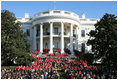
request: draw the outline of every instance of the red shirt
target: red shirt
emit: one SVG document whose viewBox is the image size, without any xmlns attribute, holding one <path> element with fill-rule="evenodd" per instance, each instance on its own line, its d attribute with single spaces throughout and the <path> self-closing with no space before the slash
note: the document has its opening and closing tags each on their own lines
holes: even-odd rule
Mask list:
<svg viewBox="0 0 118 80">
<path fill-rule="evenodd" d="M 71 75 L 71 79 L 73 79 L 73 75 Z"/>
<path fill-rule="evenodd" d="M 81 72 L 78 73 L 81 74 Z"/>
</svg>

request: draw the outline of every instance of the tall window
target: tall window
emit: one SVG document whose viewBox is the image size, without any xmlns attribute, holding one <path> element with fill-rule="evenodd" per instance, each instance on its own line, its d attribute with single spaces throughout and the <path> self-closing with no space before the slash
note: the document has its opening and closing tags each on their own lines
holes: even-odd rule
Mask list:
<svg viewBox="0 0 118 80">
<path fill-rule="evenodd" d="M 81 30 L 81 36 L 84 37 L 85 37 L 85 30 Z"/>
<path fill-rule="evenodd" d="M 75 33 L 73 29 L 73 35 Z"/>
<path fill-rule="evenodd" d="M 65 41 L 64 48 L 67 48 L 67 43 Z"/>
<path fill-rule="evenodd" d="M 38 42 L 36 46 L 38 51 L 39 48 L 38 44 Z"/>
<path fill-rule="evenodd" d="M 27 36 L 30 36 L 30 31 L 31 30 L 27 29 Z"/>
<path fill-rule="evenodd" d="M 66 29 L 64 29 L 64 32 L 66 32 Z"/>
<path fill-rule="evenodd" d="M 40 42 L 38 45 L 38 49 L 40 50 Z"/>
<path fill-rule="evenodd" d="M 48 48 L 48 43 L 46 41 L 45 46 L 45 48 Z"/>
<path fill-rule="evenodd" d="M 65 28 L 64 30 L 64 34 L 65 36 L 67 32 Z"/>
<path fill-rule="evenodd" d="M 46 28 L 46 34 L 48 32 L 48 28 Z"/>
<path fill-rule="evenodd" d="M 58 48 L 58 42 L 56 40 L 54 43 L 54 48 Z"/>
<path fill-rule="evenodd" d="M 85 53 L 85 43 L 82 43 L 81 51 L 84 53 Z"/>
<path fill-rule="evenodd" d="M 40 36 L 40 30 L 37 30 L 37 34 L 35 35 Z"/>
<path fill-rule="evenodd" d="M 58 28 L 56 26 L 54 29 L 54 34 L 58 34 Z"/>
</svg>

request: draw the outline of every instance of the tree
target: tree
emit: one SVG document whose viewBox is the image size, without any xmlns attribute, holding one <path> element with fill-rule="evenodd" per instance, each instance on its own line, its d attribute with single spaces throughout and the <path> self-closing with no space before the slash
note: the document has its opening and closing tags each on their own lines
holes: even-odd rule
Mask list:
<svg viewBox="0 0 118 80">
<path fill-rule="evenodd" d="M 77 58 L 77 61 L 84 60 L 82 61 L 87 61 L 88 66 L 89 65 L 92 65 L 93 61 L 93 54 L 91 53 L 85 53 L 87 54 L 83 54 L 81 57 Z"/>
<path fill-rule="evenodd" d="M 15 60 L 16 60 L 17 56 L 19 55 L 23 55 L 22 53 L 26 54 L 27 53 L 30 51 L 30 46 L 27 39 L 27 35 L 23 33 L 23 32 L 20 28 L 21 24 L 20 22 L 16 22 L 16 20 L 15 15 L 7 10 L 2 10 L 1 13 L 1 59 L 2 65 L 13 65 Z M 20 54 L 17 54 L 18 53 Z"/>
<path fill-rule="evenodd" d="M 94 30 L 90 31 L 89 35 L 90 37 L 90 38 L 87 43 L 88 45 L 92 45 L 92 50 L 94 53 L 94 59 L 99 60 L 97 59 L 101 59 L 102 60 L 102 64 L 103 63 L 108 67 L 110 68 L 111 66 L 113 67 L 117 67 L 117 17 L 115 15 L 109 14 L 106 13 L 102 18 L 102 19 L 95 24 L 95 30 L 93 31 Z"/>
</svg>

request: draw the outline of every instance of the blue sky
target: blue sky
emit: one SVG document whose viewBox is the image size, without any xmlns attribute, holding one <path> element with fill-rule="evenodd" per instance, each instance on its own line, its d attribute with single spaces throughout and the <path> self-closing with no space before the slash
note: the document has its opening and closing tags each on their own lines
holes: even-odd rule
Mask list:
<svg viewBox="0 0 118 80">
<path fill-rule="evenodd" d="M 65 10 L 73 12 L 79 15 L 80 18 L 81 16 L 82 15 L 80 14 L 85 13 L 87 18 L 102 18 L 102 16 L 106 13 L 113 14 L 117 15 L 117 1 L 56 1 L 56 10 Z M 31 17 L 32 16 L 36 13 L 41 12 L 39 11 L 53 10 L 54 8 L 54 1 L 2 1 L 1 4 L 1 9 L 3 10 L 5 9 L 10 11 L 14 13 L 16 17 L 24 17 L 24 15 L 27 11 Z"/>
</svg>

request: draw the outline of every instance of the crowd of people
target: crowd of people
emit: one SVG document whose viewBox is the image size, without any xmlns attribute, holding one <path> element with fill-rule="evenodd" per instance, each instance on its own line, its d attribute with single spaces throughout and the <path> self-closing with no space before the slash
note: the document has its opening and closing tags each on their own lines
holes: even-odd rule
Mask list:
<svg viewBox="0 0 118 80">
<path fill-rule="evenodd" d="M 51 54 L 46 54 L 46 56 L 40 57 L 39 56 L 37 61 L 33 61 L 32 63 L 27 66 L 18 66 L 14 69 L 10 70 L 12 69 L 3 69 L 1 73 L 1 78 L 4 79 L 59 79 L 61 78 L 60 74 L 63 74 L 64 75 L 66 79 L 104 79 L 108 78 L 112 79 L 116 79 L 116 71 L 112 71 L 111 74 L 109 74 L 105 71 L 104 70 L 99 68 L 99 69 L 95 66 L 89 66 L 87 65 L 87 61 L 81 61 L 83 60 L 78 61 L 74 60 L 77 58 L 75 57 L 74 57 L 64 54 L 53 55 Z"/>
</svg>

